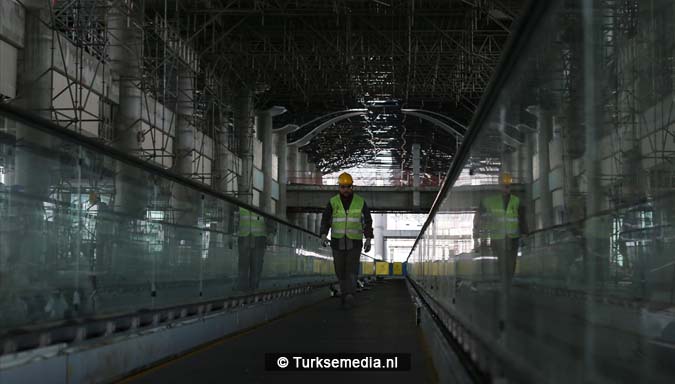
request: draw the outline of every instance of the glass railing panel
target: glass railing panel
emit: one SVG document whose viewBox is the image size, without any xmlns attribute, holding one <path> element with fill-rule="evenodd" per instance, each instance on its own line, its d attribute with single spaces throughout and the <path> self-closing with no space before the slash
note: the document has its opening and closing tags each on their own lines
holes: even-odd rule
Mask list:
<svg viewBox="0 0 675 384">
<path fill-rule="evenodd" d="M 78 319 L 121 314 L 304 285 L 330 282 L 334 280 L 330 249 L 321 247 L 317 236 L 252 209 L 243 209 L 236 201 L 171 175 L 165 171 L 142 163 L 41 122 L 30 120 L 11 110 L 2 110 L 0 122 L 1 177 L 0 194 L 0 331 L 9 331 L 18 327 L 39 326 L 68 319 Z"/>
<path fill-rule="evenodd" d="M 669 382 L 675 377 L 675 369 L 662 358 L 675 351 L 675 293 L 674 224 L 675 220 L 675 146 L 672 139 L 673 113 L 673 68 L 665 64 L 673 54 L 675 9 L 671 1 L 637 2 L 575 1 L 533 2 L 529 18 L 523 22 L 525 34 L 514 39 L 514 53 L 508 57 L 493 94 L 488 97 L 472 128 L 475 134 L 451 172 L 455 180 L 441 200 L 409 258 L 409 275 L 489 349 L 502 364 L 491 368 L 493 376 L 505 375 L 516 381 L 585 382 Z M 502 177 L 507 173 L 512 183 L 507 187 Z"/>
</svg>

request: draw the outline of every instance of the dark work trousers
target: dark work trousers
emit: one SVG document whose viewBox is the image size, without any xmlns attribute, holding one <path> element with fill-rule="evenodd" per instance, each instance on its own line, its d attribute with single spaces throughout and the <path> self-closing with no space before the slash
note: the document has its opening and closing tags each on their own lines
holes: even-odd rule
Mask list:
<svg viewBox="0 0 675 384">
<path fill-rule="evenodd" d="M 262 272 L 264 255 L 266 244 L 266 237 L 240 236 L 238 240 L 239 255 L 238 262 L 238 288 L 242 291 L 250 291 L 258 288 Z"/>
<path fill-rule="evenodd" d="M 98 272 L 106 272 L 110 273 L 112 269 L 112 236 L 107 234 L 96 234 L 96 242 L 95 246 L 96 258 L 96 268 Z"/>
<path fill-rule="evenodd" d="M 361 250 L 361 246 L 355 246 L 351 249 L 347 250 L 340 250 L 332 247 L 332 252 L 334 263 L 335 271 L 340 284 L 340 290 L 342 295 L 350 294 L 354 294 L 356 290 L 356 280 L 358 272 Z"/>
<path fill-rule="evenodd" d="M 498 259 L 499 271 L 499 275 L 508 288 L 510 286 L 515 272 L 517 257 L 519 242 L 519 238 L 515 238 L 511 239 L 491 239 L 491 247 Z"/>
<path fill-rule="evenodd" d="M 498 337 L 505 329 L 510 321 L 511 305 L 510 293 L 512 280 L 515 273 L 516 264 L 519 242 L 519 238 L 512 239 L 507 237 L 507 239 L 491 240 L 491 247 L 495 255 L 498 259 L 499 274 L 500 282 L 502 287 L 499 291 L 498 319 L 495 323 L 495 337 Z"/>
</svg>

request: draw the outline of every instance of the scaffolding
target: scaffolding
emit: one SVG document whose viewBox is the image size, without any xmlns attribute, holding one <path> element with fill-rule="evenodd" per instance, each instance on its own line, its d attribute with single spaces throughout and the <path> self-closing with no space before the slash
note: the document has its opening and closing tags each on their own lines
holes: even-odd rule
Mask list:
<svg viewBox="0 0 675 384">
<path fill-rule="evenodd" d="M 28 12 L 27 18 L 40 29 L 28 31 L 39 37 L 40 50 L 32 49 L 39 55 L 40 74 L 38 79 L 24 78 L 22 90 L 11 102 L 30 104 L 30 81 L 48 81 L 51 94 L 44 115 L 62 127 L 92 138 L 165 168 L 177 169 L 179 161 L 183 161 L 183 175 L 203 184 L 228 188 L 222 192 L 233 193 L 237 167 L 235 156 L 237 149 L 230 105 L 230 86 L 209 66 L 201 63 L 199 54 L 182 34 L 187 20 L 168 7 L 177 7 L 177 2 L 164 2 L 156 8 L 148 6 L 145 0 L 45 0 L 43 10 Z M 52 181 L 43 208 L 49 225 L 58 227 L 58 238 L 53 239 L 56 251 L 55 259 L 78 263 L 80 254 L 86 254 L 91 269 L 95 264 L 95 252 L 89 245 L 97 243 L 95 226 L 98 221 L 98 204 L 117 206 L 126 169 L 111 161 L 108 157 L 65 142 L 59 145 L 58 157 L 63 166 L 49 165 Z M 147 239 L 159 236 L 168 239 L 174 232 L 157 235 L 157 222 L 178 223 L 183 212 L 175 206 L 177 201 L 186 199 L 177 183 L 148 176 L 147 181 L 155 191 L 147 200 L 147 216 L 129 218 L 125 226 L 130 243 L 143 244 Z M 137 133 L 120 126 L 120 109 L 130 107 L 120 103 L 121 87 L 127 87 L 141 97 L 132 98 L 132 109 L 139 112 L 128 124 L 139 127 Z M 222 221 L 224 214 L 222 207 L 209 210 L 209 220 Z M 181 128 L 190 138 L 177 146 Z M 1 172 L 13 172 L 3 158 Z M 133 178 L 147 176 L 133 173 L 125 176 Z M 78 244 L 77 250 L 67 244 Z M 194 222 L 195 227 L 207 225 Z M 145 196 L 134 196 L 139 201 Z"/>
</svg>

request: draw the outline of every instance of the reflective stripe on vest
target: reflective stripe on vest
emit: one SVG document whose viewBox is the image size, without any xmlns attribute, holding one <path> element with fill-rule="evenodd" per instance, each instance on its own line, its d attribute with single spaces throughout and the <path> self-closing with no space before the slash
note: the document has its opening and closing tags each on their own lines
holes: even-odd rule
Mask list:
<svg viewBox="0 0 675 384">
<path fill-rule="evenodd" d="M 242 237 L 248 236 L 250 235 L 256 237 L 266 237 L 265 223 L 263 217 L 252 212 L 244 208 L 240 207 L 239 212 L 239 236 Z"/>
<path fill-rule="evenodd" d="M 503 207 L 503 196 L 499 195 L 489 197 L 485 199 L 483 204 L 487 211 L 486 214 L 487 224 L 484 228 L 488 231 L 488 236 L 492 239 L 516 238 L 520 236 L 518 218 L 519 202 L 519 198 L 511 194 L 506 210 Z"/>
<path fill-rule="evenodd" d="M 354 194 L 348 211 L 346 212 L 339 195 L 339 194 L 331 198 L 330 201 L 332 208 L 331 238 L 342 238 L 346 236 L 348 239 L 359 240 L 363 238 L 363 228 L 361 220 L 364 201 L 360 196 Z"/>
</svg>

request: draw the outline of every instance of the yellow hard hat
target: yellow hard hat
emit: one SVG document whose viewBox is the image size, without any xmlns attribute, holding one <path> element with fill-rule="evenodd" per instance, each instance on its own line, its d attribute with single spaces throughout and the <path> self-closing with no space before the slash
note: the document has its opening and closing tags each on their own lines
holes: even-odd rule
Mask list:
<svg viewBox="0 0 675 384">
<path fill-rule="evenodd" d="M 353 180 L 350 174 L 349 174 L 345 172 L 341 174 L 340 173 L 338 180 L 338 185 L 351 185 L 353 184 Z"/>
<path fill-rule="evenodd" d="M 508 185 L 507 186 L 512 184 L 512 177 L 510 173 L 506 172 L 505 172 L 501 174 L 500 179 L 501 184 L 506 185 Z"/>
</svg>

